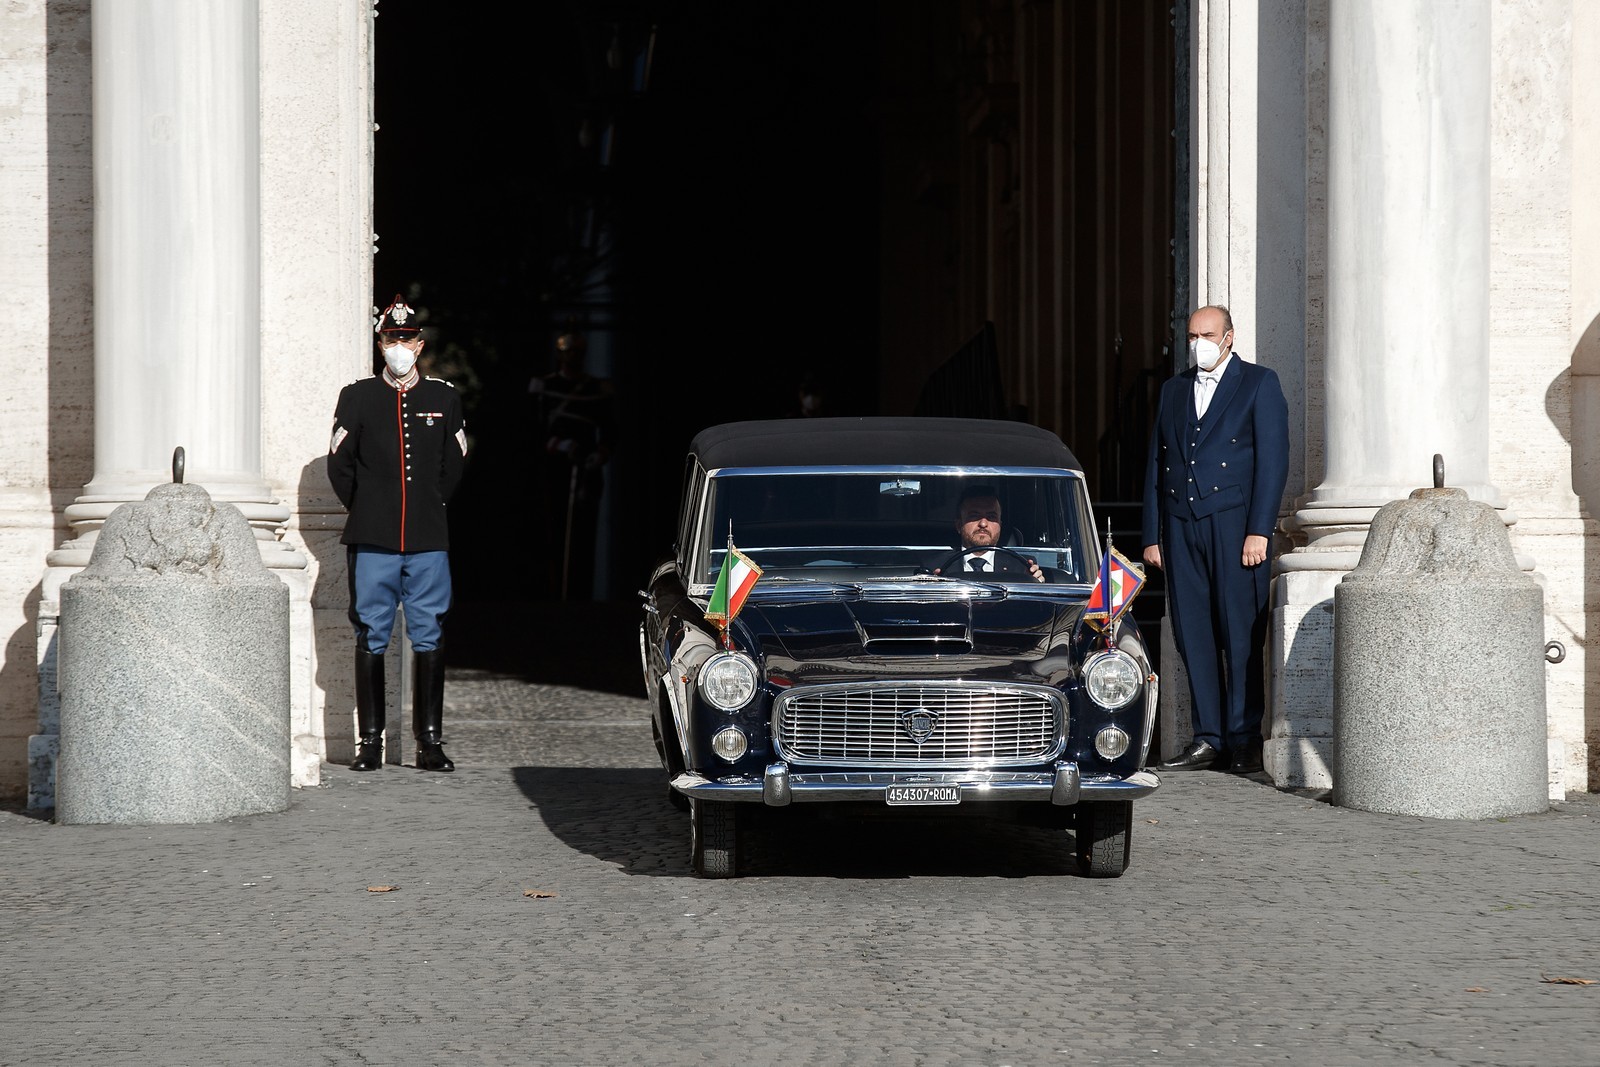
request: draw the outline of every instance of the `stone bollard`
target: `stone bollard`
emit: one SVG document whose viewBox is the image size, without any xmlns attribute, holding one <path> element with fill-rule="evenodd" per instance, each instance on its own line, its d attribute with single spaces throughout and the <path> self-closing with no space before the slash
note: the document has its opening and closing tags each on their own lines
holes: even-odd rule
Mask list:
<svg viewBox="0 0 1600 1067">
<path fill-rule="evenodd" d="M 57 768 L 56 821 L 63 823 L 190 823 L 286 809 L 289 801 L 289 595 L 287 586 L 264 567 L 249 524 L 235 506 L 214 501 L 197 485 L 165 484 L 112 512 L 97 538 L 88 566 L 61 587 L 59 632 L 60 754 Z"/>
<path fill-rule="evenodd" d="M 1490 504 L 1470 500 L 1460 488 L 1414 490 L 1409 500 L 1387 503 L 1374 517 L 1358 566 L 1335 588 L 1334 804 L 1383 813 L 1461 819 L 1484 818 L 1543 811 L 1548 808 L 1543 591 L 1518 569 L 1505 526 Z"/>
</svg>

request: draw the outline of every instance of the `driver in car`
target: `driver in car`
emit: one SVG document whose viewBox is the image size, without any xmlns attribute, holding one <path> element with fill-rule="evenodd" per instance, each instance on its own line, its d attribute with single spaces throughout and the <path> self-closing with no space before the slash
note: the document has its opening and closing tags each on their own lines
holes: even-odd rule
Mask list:
<svg viewBox="0 0 1600 1067">
<path fill-rule="evenodd" d="M 951 574 L 973 579 L 993 574 L 1014 576 L 1010 580 L 1019 580 L 1016 576 L 1027 573 L 1037 582 L 1045 582 L 1045 575 L 1035 561 L 1002 546 L 1001 504 L 993 487 L 979 485 L 967 489 L 958 503 L 955 523 L 961 544 L 959 565 L 952 559 Z"/>
</svg>

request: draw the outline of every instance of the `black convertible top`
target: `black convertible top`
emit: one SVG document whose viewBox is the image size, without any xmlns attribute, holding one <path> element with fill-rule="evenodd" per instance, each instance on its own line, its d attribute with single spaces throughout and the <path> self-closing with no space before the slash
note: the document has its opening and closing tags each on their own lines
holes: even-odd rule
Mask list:
<svg viewBox="0 0 1600 1067">
<path fill-rule="evenodd" d="M 723 424 L 705 429 L 694 438 L 689 448 L 707 470 L 753 466 L 913 465 L 971 467 L 1032 467 L 1083 470 L 1074 456 L 1054 433 L 1028 424 L 996 420 L 901 417 L 862 417 L 749 421 Z"/>
</svg>

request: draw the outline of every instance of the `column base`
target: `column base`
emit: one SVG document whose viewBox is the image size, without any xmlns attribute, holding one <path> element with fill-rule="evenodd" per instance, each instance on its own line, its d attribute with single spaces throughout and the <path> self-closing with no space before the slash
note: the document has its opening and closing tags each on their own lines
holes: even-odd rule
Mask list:
<svg viewBox="0 0 1600 1067">
<path fill-rule="evenodd" d="M 57 660 L 60 586 L 79 569 L 50 566 L 41 582 L 41 593 L 36 621 L 37 713 L 38 732 L 28 738 L 28 811 L 47 812 L 55 808 L 56 765 L 59 753 L 60 705 L 57 683 Z"/>
<path fill-rule="evenodd" d="M 28 740 L 28 758 L 29 780 L 27 798 L 27 810 L 35 812 L 49 811 L 55 807 L 55 770 L 59 755 L 59 733 L 31 735 Z"/>
<path fill-rule="evenodd" d="M 1263 745 L 1263 766 L 1277 787 L 1288 789 L 1331 790 L 1333 781 L 1331 769 L 1333 738 L 1318 736 L 1270 738 Z"/>
<path fill-rule="evenodd" d="M 1328 757 L 1333 745 L 1333 590 L 1346 570 L 1284 569 L 1273 579 L 1269 641 L 1269 734 L 1264 749 L 1264 766 L 1276 785 L 1287 788 L 1331 788 L 1333 783 Z M 1302 555 L 1331 557 L 1337 554 L 1307 552 Z"/>
<path fill-rule="evenodd" d="M 1192 701 L 1186 670 L 1173 639 L 1171 625 L 1162 625 L 1160 634 L 1161 680 L 1158 711 L 1160 750 L 1152 754 L 1151 762 L 1160 762 L 1173 758 L 1186 749 L 1193 739 Z"/>
<path fill-rule="evenodd" d="M 1529 516 L 1513 530 L 1515 546 L 1540 560 L 1540 572 L 1532 575 L 1544 589 L 1544 640 L 1558 644 L 1559 662 L 1547 662 L 1545 670 L 1551 799 L 1559 802 L 1567 793 L 1600 790 L 1600 667 L 1600 658 L 1589 655 L 1590 636 L 1600 631 L 1600 588 L 1595 561 L 1600 559 L 1600 525 L 1580 512 L 1576 515 Z"/>
</svg>

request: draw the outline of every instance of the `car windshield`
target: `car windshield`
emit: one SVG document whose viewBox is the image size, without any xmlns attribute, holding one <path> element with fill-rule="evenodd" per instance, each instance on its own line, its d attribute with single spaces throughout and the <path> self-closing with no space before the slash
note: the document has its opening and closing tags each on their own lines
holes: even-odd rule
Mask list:
<svg viewBox="0 0 1600 1067">
<path fill-rule="evenodd" d="M 843 582 L 904 578 L 955 570 L 959 565 L 958 512 L 998 527 L 993 546 L 1000 550 L 989 566 L 1001 572 L 990 579 L 1005 582 L 1033 581 L 1020 558 L 1038 563 L 1048 583 L 1085 583 L 1098 565 L 1083 480 L 1075 473 L 1048 471 L 976 475 L 970 471 L 821 473 L 811 470 L 791 473 L 764 471 L 718 471 L 709 481 L 691 580 L 713 583 L 726 557 L 728 540 L 763 569 L 764 578 Z"/>
</svg>

